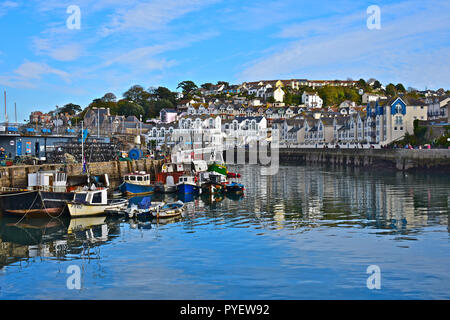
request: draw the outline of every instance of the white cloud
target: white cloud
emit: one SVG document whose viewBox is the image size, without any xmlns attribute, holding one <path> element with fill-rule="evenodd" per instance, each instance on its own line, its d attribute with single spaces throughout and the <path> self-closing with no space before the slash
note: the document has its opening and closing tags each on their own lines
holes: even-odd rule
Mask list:
<svg viewBox="0 0 450 320">
<path fill-rule="evenodd" d="M 82 45 L 78 43 L 72 43 L 62 44 L 58 46 L 52 46 L 53 41 L 51 41 L 48 39 L 36 38 L 38 39 L 34 39 L 33 44 L 37 54 L 44 54 L 49 56 L 56 60 L 61 61 L 72 61 L 78 59 L 83 52 L 84 49 Z"/>
<path fill-rule="evenodd" d="M 154 1 L 140 3 L 130 8 L 121 8 L 113 15 L 111 21 L 102 28 L 102 34 L 106 36 L 112 33 L 132 30 L 133 31 L 139 31 L 143 32 L 164 29 L 170 22 L 191 12 L 196 11 L 216 2 L 220 0 L 156 0 Z"/>
<path fill-rule="evenodd" d="M 450 6 L 447 2 L 418 4 L 410 1 L 390 7 L 382 7 L 382 30 L 367 30 L 365 22 L 365 16 L 355 12 L 343 17 L 334 17 L 307 22 L 287 27 L 278 34 L 279 37 L 296 37 L 300 39 L 293 41 L 283 48 L 275 48 L 276 52 L 255 61 L 239 74 L 239 80 L 286 77 L 315 77 L 342 78 L 347 76 L 364 78 L 373 76 L 417 85 L 437 84 L 438 80 L 443 81 L 439 86 L 450 86 L 448 58 L 448 41 L 450 34 L 448 23 L 450 16 Z"/>
<path fill-rule="evenodd" d="M 36 81 L 41 80 L 44 75 L 55 75 L 57 76 L 67 83 L 70 83 L 70 76 L 67 72 L 57 69 L 51 67 L 45 63 L 42 63 L 26 61 L 13 71 L 11 75 L 0 75 L 0 83 L 7 86 L 14 87 L 28 87 L 26 88 L 36 87 Z"/>
<path fill-rule="evenodd" d="M 10 1 L 2 1 L 4 2 L 0 3 L 0 17 L 4 16 L 9 10 L 15 8 L 19 6 L 20 5 L 16 2 Z"/>
</svg>

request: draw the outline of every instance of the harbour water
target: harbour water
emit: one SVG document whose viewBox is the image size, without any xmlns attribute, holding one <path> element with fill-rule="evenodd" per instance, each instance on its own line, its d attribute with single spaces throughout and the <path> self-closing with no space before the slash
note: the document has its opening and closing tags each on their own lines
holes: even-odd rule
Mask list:
<svg viewBox="0 0 450 320">
<path fill-rule="evenodd" d="M 262 167 L 254 165 L 239 166 L 231 170 L 242 174 L 241 182 L 246 186 L 245 197 L 201 198 L 180 199 L 188 201 L 185 217 L 172 220 L 159 221 L 104 217 L 69 219 L 13 219 L 2 216 L 0 224 L 0 299 L 450 299 L 450 240 L 449 236 L 450 182 L 448 176 L 435 173 L 405 173 L 389 171 L 338 168 L 321 166 L 282 166 L 275 176 L 261 176 Z M 380 268 L 381 289 L 369 289 L 367 268 L 373 264 Z M 68 282 L 73 266 L 80 269 L 81 289 L 71 288 Z"/>
</svg>

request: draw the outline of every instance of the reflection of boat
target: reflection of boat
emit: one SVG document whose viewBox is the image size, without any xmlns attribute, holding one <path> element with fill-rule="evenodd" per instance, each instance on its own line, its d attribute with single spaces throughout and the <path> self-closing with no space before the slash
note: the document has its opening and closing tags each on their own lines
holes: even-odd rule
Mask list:
<svg viewBox="0 0 450 320">
<path fill-rule="evenodd" d="M 239 201 L 243 199 L 244 198 L 244 194 L 242 193 L 226 193 L 225 196 L 229 199 L 235 201 Z"/>
<path fill-rule="evenodd" d="M 107 241 L 109 232 L 108 226 L 105 222 L 107 216 L 96 216 L 92 217 L 72 218 L 69 225 L 68 230 L 68 234 L 73 234 L 77 239 L 82 240 L 94 240 Z"/>
<path fill-rule="evenodd" d="M 0 237 L 3 242 L 9 242 L 21 245 L 35 245 L 55 240 L 56 239 L 61 239 L 66 230 L 68 221 L 65 219 L 43 218 L 39 218 L 18 220 L 17 218 L 9 217 L 3 217 L 0 224 Z"/>
<path fill-rule="evenodd" d="M 198 193 L 200 188 L 199 187 L 196 182 L 196 180 L 195 176 L 191 175 L 184 175 L 179 178 L 179 181 L 177 185 L 177 189 L 178 193 L 187 194 L 192 193 L 190 194 Z"/>
<path fill-rule="evenodd" d="M 211 204 L 220 202 L 224 200 L 224 195 L 220 193 L 213 194 L 203 193 L 201 197 L 202 201 L 208 204 Z"/>
<path fill-rule="evenodd" d="M 129 174 L 124 176 L 124 182 L 119 186 L 119 190 L 124 194 L 129 195 L 142 195 L 154 193 L 154 187 L 150 180 L 150 174 L 143 172 L 137 172 Z"/>
<path fill-rule="evenodd" d="M 153 216 L 159 218 L 166 218 L 175 217 L 181 215 L 185 208 L 184 203 L 180 201 L 176 201 L 178 202 L 170 203 L 166 204 L 160 207 L 159 210 L 152 212 Z"/>
<path fill-rule="evenodd" d="M 101 225 L 105 223 L 106 217 L 107 216 L 90 216 L 92 217 L 87 217 L 71 218 L 70 223 L 68 228 L 68 232 L 69 234 L 73 233 L 77 231 L 81 231 L 92 227 L 97 225 Z"/>
<path fill-rule="evenodd" d="M 178 200 L 183 201 L 181 202 L 186 203 L 191 202 L 195 200 L 195 195 L 192 193 L 185 194 L 183 193 L 178 193 L 177 196 Z"/>
<path fill-rule="evenodd" d="M 128 199 L 116 199 L 108 200 L 107 189 L 101 189 L 99 190 L 90 190 L 82 191 L 75 193 L 74 199 L 67 204 L 70 214 L 72 217 L 93 215 L 106 213 L 104 211 L 119 210 L 125 210 L 128 205 Z"/>
</svg>

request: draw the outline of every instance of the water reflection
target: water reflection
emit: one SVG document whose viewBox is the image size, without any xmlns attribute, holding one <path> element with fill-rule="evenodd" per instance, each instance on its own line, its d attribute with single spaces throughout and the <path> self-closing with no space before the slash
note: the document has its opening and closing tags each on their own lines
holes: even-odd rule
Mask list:
<svg viewBox="0 0 450 320">
<path fill-rule="evenodd" d="M 75 260 L 88 258 L 102 260 L 104 265 L 111 263 L 111 255 L 120 260 L 113 266 L 119 269 L 127 264 L 130 259 L 136 263 L 135 267 L 149 263 L 152 258 L 164 260 L 167 265 L 156 267 L 179 272 L 187 265 L 180 266 L 180 255 L 189 263 L 191 254 L 198 259 L 188 265 L 195 274 L 209 273 L 209 268 L 220 269 L 223 262 L 213 260 L 221 250 L 243 250 L 247 252 L 262 252 L 252 259 L 260 259 L 260 266 L 272 265 L 272 259 L 283 251 L 278 248 L 272 252 L 273 256 L 263 256 L 270 250 L 275 238 L 281 238 L 287 241 L 300 235 L 315 234 L 314 229 L 335 236 L 339 231 L 344 239 L 356 237 L 351 244 L 352 248 L 370 234 L 399 241 L 434 238 L 431 230 L 444 227 L 449 232 L 450 182 L 447 177 L 434 174 L 407 174 L 392 172 L 377 172 L 358 169 L 340 169 L 325 167 L 283 166 L 275 176 L 261 175 L 261 168 L 257 166 L 238 166 L 231 171 L 242 173 L 241 182 L 246 185 L 245 195 L 201 195 L 155 194 L 151 196 L 152 201 L 170 202 L 180 200 L 186 203 L 186 211 L 181 217 L 159 220 L 146 216 L 136 218 L 104 216 L 72 219 L 68 218 L 52 219 L 24 219 L 1 217 L 0 226 L 0 268 L 38 257 L 59 261 Z M 295 273 L 308 256 L 292 259 L 292 253 L 282 253 L 287 255 L 279 258 L 287 276 L 289 270 Z M 330 252 L 334 252 L 333 244 L 322 239 L 318 243 L 310 241 L 309 246 L 327 245 Z M 110 252 L 107 257 L 99 249 L 111 243 L 119 253 Z M 195 239 L 202 239 L 195 251 L 187 252 Z M 230 268 L 238 268 L 244 262 L 240 260 L 228 262 Z M 130 198 L 130 203 L 139 203 L 143 197 Z M 278 295 L 257 296 L 263 298 L 272 298 Z M 359 259 L 361 253 L 353 255 L 352 259 Z M 270 237 L 269 246 L 264 241 L 265 237 Z M 438 248 L 446 246 L 440 242 L 436 242 Z M 233 256 L 246 256 L 239 251 Z M 226 230 L 227 238 L 222 239 L 222 235 Z M 239 297 L 226 295 L 221 297 L 234 298 Z M 121 254 L 128 258 L 121 260 Z"/>
</svg>

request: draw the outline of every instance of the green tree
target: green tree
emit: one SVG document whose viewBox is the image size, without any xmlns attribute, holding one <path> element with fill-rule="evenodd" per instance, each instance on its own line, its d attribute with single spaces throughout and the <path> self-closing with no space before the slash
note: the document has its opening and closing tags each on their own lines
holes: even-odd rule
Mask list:
<svg viewBox="0 0 450 320">
<path fill-rule="evenodd" d="M 136 116 L 138 119 L 140 115 L 145 116 L 145 111 L 143 107 L 135 102 L 124 99 L 123 99 L 118 102 L 118 114 L 121 115 L 128 117 L 129 116 Z"/>
<path fill-rule="evenodd" d="M 161 110 L 164 109 L 174 109 L 174 105 L 170 100 L 166 99 L 160 99 L 162 100 L 158 100 L 150 102 L 144 109 L 145 109 L 145 115 L 146 119 L 150 119 L 158 117 Z"/>
<path fill-rule="evenodd" d="M 395 87 L 397 91 L 398 92 L 402 92 L 402 93 L 406 92 L 406 90 L 404 86 L 402 85 L 404 84 L 398 83 Z"/>
<path fill-rule="evenodd" d="M 378 89 L 382 87 L 382 84 L 377 80 L 376 80 L 373 85 L 373 89 Z"/>
<path fill-rule="evenodd" d="M 111 93 L 107 93 L 100 99 L 104 102 L 116 102 L 117 98 L 116 98 L 115 94 Z"/>
<path fill-rule="evenodd" d="M 367 90 L 368 86 L 365 80 L 361 78 L 361 79 L 358 80 L 358 82 L 357 86 L 365 91 Z"/>
<path fill-rule="evenodd" d="M 391 83 L 386 86 L 386 94 L 389 96 L 395 96 L 397 94 L 397 90 L 395 86 Z"/>
<path fill-rule="evenodd" d="M 64 105 L 63 107 L 58 109 L 58 113 L 67 113 L 71 115 L 75 115 L 77 113 L 81 112 L 82 110 L 81 106 L 71 103 Z"/>
<path fill-rule="evenodd" d="M 187 81 L 183 81 L 178 84 L 177 89 L 181 88 L 183 92 L 184 95 L 189 95 L 198 88 L 196 84 L 192 81 L 188 80 Z"/>
<path fill-rule="evenodd" d="M 128 100 L 132 101 L 138 104 L 142 104 L 150 99 L 150 93 L 145 90 L 142 86 L 138 85 L 134 85 L 129 89 L 125 92 L 123 93 L 123 97 Z"/>
<path fill-rule="evenodd" d="M 154 96 L 156 99 L 157 100 L 168 100 L 173 104 L 177 103 L 176 102 L 176 97 L 175 93 L 169 90 L 168 88 L 159 86 L 157 89 L 154 90 Z"/>
</svg>

